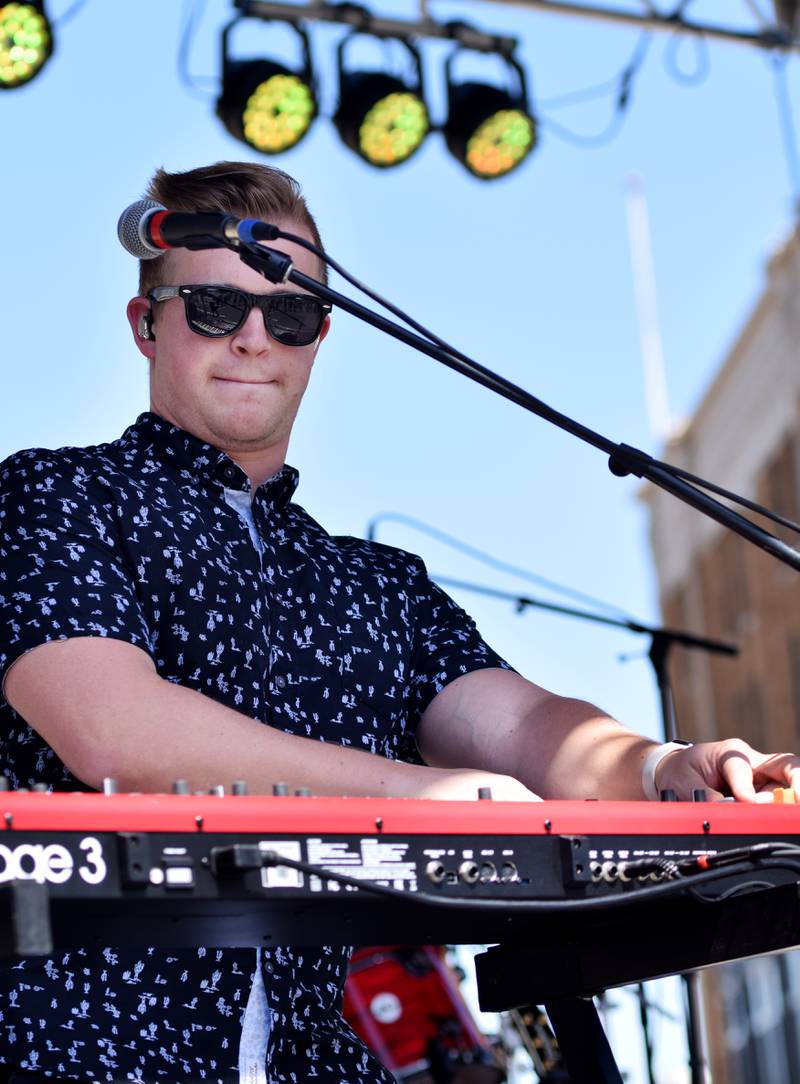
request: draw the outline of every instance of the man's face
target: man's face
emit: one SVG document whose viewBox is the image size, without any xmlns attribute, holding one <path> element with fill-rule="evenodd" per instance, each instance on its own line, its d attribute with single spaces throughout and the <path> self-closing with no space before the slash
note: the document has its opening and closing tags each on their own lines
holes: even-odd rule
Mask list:
<svg viewBox="0 0 800 1084">
<path fill-rule="evenodd" d="M 152 304 L 153 340 L 136 339 L 140 350 L 150 359 L 151 409 L 169 421 L 234 456 L 249 456 L 272 449 L 281 465 L 296 413 L 307 385 L 315 355 L 330 325 L 327 317 L 317 340 L 308 346 L 293 347 L 280 344 L 267 332 L 262 312 L 254 306 L 241 327 L 229 336 L 211 339 L 193 332 L 186 322 L 183 298 L 173 298 Z M 254 294 L 303 293 L 291 283 L 273 284 L 240 261 L 235 253 L 222 248 L 204 251 L 173 250 L 164 257 L 163 286 L 212 284 L 236 287 Z M 298 270 L 318 278 L 317 258 L 291 242 L 277 241 L 273 246 L 289 254 Z M 139 318 L 150 304 L 137 297 L 128 305 L 129 320 L 136 333 Z M 306 229 L 296 223 L 282 223 L 283 228 L 311 239 Z"/>
</svg>

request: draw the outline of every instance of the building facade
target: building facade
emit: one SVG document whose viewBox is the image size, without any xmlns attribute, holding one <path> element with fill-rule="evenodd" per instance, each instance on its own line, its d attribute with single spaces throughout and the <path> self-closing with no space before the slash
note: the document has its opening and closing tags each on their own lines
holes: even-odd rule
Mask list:
<svg viewBox="0 0 800 1084">
<path fill-rule="evenodd" d="M 648 486 L 642 495 L 650 514 L 650 536 L 665 624 L 739 644 L 740 655 L 732 657 L 675 647 L 670 654 L 670 675 L 674 686 L 680 736 L 697 741 L 738 735 L 764 750 L 800 749 L 800 574 L 662 491 Z M 765 289 L 694 415 L 670 440 L 661 458 L 766 506 L 792 520 L 800 522 L 800 228 L 769 261 Z M 704 974 L 705 1001 L 714 1080 L 734 1084 L 762 1084 L 800 1079 L 800 953 L 717 968 Z M 747 514 L 793 547 L 800 550 L 800 535 Z"/>
</svg>

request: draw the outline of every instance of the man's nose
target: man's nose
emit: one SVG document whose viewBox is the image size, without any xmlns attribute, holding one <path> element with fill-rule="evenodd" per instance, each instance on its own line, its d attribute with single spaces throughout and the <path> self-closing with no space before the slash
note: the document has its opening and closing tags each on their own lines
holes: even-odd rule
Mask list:
<svg viewBox="0 0 800 1084">
<path fill-rule="evenodd" d="M 258 354 L 268 352 L 272 344 L 272 340 L 267 331 L 263 314 L 259 308 L 254 305 L 244 323 L 234 335 L 233 347 L 238 352 L 245 354 Z"/>
</svg>

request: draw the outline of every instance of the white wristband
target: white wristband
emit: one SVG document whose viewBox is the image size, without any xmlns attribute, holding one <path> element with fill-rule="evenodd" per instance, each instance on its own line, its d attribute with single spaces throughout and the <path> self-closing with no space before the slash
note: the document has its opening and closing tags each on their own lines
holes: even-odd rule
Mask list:
<svg viewBox="0 0 800 1084">
<path fill-rule="evenodd" d="M 643 762 L 642 771 L 642 786 L 645 796 L 648 800 L 655 801 L 659 800 L 659 792 L 655 779 L 657 767 L 664 758 L 674 751 L 691 747 L 693 743 L 679 739 L 657 746 L 650 751 Z"/>
</svg>

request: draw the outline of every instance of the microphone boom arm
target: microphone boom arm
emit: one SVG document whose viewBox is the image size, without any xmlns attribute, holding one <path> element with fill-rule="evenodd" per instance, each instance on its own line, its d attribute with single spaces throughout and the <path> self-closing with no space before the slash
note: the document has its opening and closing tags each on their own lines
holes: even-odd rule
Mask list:
<svg viewBox="0 0 800 1084">
<path fill-rule="evenodd" d="M 260 244 L 242 243 L 232 246 L 243 261 L 274 283 L 289 281 L 465 376 L 608 455 L 610 471 L 621 478 L 631 473 L 647 480 L 703 513 L 796 570 L 800 570 L 800 553 L 697 487 L 672 473 L 646 453 L 624 443 L 616 443 L 556 410 L 512 382 L 471 359 L 453 354 L 295 269 L 289 256 Z"/>
</svg>

